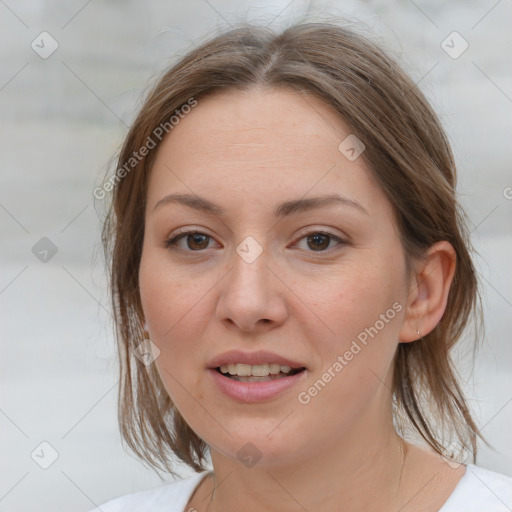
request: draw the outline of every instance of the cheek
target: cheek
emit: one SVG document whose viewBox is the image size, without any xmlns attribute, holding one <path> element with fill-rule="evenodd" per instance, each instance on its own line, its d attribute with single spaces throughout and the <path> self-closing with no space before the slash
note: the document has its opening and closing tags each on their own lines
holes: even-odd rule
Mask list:
<svg viewBox="0 0 512 512">
<path fill-rule="evenodd" d="M 380 265 L 380 261 L 374 260 L 367 264 L 347 265 L 331 283 L 320 285 L 315 301 L 316 309 L 325 311 L 326 322 L 337 335 L 345 339 L 355 335 L 362 329 L 374 323 L 402 294 L 400 292 L 401 288 L 397 278 L 387 266 Z"/>
<path fill-rule="evenodd" d="M 302 413 L 314 417 L 313 411 L 317 411 L 319 416 L 335 425 L 359 416 L 376 394 L 386 390 L 383 385 L 387 378 L 391 362 L 396 349 L 398 333 L 400 327 L 402 306 L 400 299 L 401 283 L 386 265 L 380 266 L 376 260 L 372 265 L 353 266 L 350 272 L 345 272 L 329 283 L 318 286 L 317 292 L 312 296 L 311 303 L 318 315 L 329 328 L 328 335 L 319 335 L 321 326 L 316 333 L 310 333 L 314 338 L 318 362 L 308 382 L 302 387 L 301 404 L 307 402 Z"/>
<path fill-rule="evenodd" d="M 346 367 L 343 372 L 352 374 L 354 387 L 363 380 L 370 367 L 375 374 L 384 377 L 389 364 L 396 349 L 403 311 L 403 299 L 405 283 L 399 274 L 400 258 L 395 259 L 396 265 L 394 269 L 380 257 L 367 254 L 364 263 L 362 258 L 347 267 L 328 283 L 321 283 L 312 296 L 313 309 L 329 329 L 323 329 L 323 336 L 316 336 L 318 343 L 316 347 L 321 367 L 320 371 L 324 371 L 335 363 L 338 357 L 346 355 Z"/>
<path fill-rule="evenodd" d="M 200 335 L 208 319 L 207 302 L 204 298 L 206 286 L 202 281 L 191 279 L 189 274 L 186 278 L 174 267 L 170 268 L 165 259 L 149 251 L 142 256 L 139 274 L 140 296 L 145 317 L 148 323 L 151 340 L 156 344 L 160 351 L 160 356 L 157 360 L 157 367 L 165 369 L 173 374 L 184 372 L 195 354 L 196 340 L 200 339 Z"/>
<path fill-rule="evenodd" d="M 165 342 L 173 339 L 174 332 L 180 329 L 182 324 L 190 323 L 188 316 L 196 314 L 195 311 L 202 307 L 201 298 L 204 294 L 207 284 L 198 276 L 192 275 L 182 267 L 175 265 L 171 265 L 168 253 L 160 248 L 155 248 L 150 244 L 154 243 L 151 239 L 143 249 L 139 272 L 139 282 L 141 302 L 147 322 L 150 328 L 150 334 L 158 341 Z"/>
</svg>

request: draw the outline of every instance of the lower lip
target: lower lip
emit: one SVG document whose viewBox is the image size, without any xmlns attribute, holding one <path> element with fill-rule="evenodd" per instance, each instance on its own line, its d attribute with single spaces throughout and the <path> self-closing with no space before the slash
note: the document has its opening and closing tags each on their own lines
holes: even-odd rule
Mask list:
<svg viewBox="0 0 512 512">
<path fill-rule="evenodd" d="M 261 382 L 246 382 L 234 380 L 224 376 L 215 369 L 207 369 L 218 387 L 224 394 L 233 399 L 245 403 L 257 403 L 272 399 L 282 393 L 291 388 L 306 377 L 306 370 L 290 376 Z"/>
</svg>

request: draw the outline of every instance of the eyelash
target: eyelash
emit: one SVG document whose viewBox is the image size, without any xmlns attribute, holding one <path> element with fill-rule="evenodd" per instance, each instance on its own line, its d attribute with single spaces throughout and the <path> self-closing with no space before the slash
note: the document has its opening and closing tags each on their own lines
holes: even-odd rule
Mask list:
<svg viewBox="0 0 512 512">
<path fill-rule="evenodd" d="M 192 229 L 193 230 L 185 230 L 180 232 L 175 236 L 165 241 L 163 245 L 167 249 L 176 250 L 180 250 L 177 246 L 178 241 L 190 235 L 199 234 L 211 239 L 214 238 L 201 231 Z M 302 233 L 298 241 L 314 235 L 322 235 L 327 236 L 336 241 L 339 242 L 337 246 L 342 245 L 348 245 L 348 242 L 333 234 L 327 231 L 317 230 Z M 195 251 L 185 249 L 181 249 L 186 252 L 195 253 L 200 253 L 208 249 L 203 249 Z M 307 251 L 313 253 L 326 253 L 334 248 L 324 250 L 318 251 Z"/>
</svg>

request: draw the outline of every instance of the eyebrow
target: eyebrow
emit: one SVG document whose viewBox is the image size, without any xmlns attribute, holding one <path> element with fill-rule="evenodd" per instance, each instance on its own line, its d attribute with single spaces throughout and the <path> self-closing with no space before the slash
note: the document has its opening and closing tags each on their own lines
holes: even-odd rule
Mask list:
<svg viewBox="0 0 512 512">
<path fill-rule="evenodd" d="M 335 204 L 352 207 L 367 215 L 369 215 L 366 209 L 358 202 L 354 200 L 338 194 L 332 194 L 317 197 L 297 199 L 286 201 L 278 205 L 274 211 L 276 217 L 281 218 L 292 214 L 305 212 L 310 210 Z M 152 211 L 166 204 L 180 204 L 200 211 L 218 216 L 224 215 L 227 211 L 219 205 L 207 199 L 194 194 L 169 194 L 158 201 Z"/>
</svg>

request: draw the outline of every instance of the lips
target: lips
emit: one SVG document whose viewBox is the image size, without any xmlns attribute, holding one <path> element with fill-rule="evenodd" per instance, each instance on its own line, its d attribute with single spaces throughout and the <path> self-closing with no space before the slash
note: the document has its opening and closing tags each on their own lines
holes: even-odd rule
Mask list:
<svg viewBox="0 0 512 512">
<path fill-rule="evenodd" d="M 285 393 L 289 393 L 294 388 L 298 388 L 300 383 L 304 383 L 307 378 L 308 372 L 304 370 L 294 374 L 275 378 L 263 377 L 249 377 L 247 381 L 240 381 L 226 376 L 214 369 L 209 368 L 207 372 L 212 381 L 213 387 L 232 400 L 239 403 L 252 404 L 270 401 L 282 397 Z"/>
<path fill-rule="evenodd" d="M 241 403 L 253 403 L 264 402 L 275 399 L 305 380 L 308 374 L 306 365 L 298 361 L 267 351 L 244 352 L 239 350 L 233 350 L 221 354 L 210 360 L 207 365 L 207 371 L 214 384 L 215 388 L 231 399 Z M 278 365 L 281 371 L 277 374 L 262 376 L 249 376 L 229 375 L 229 369 L 235 367 L 237 373 L 247 374 L 249 364 L 252 372 L 259 373 L 267 365 L 274 367 Z M 224 374 L 222 370 L 228 371 Z"/>
</svg>

